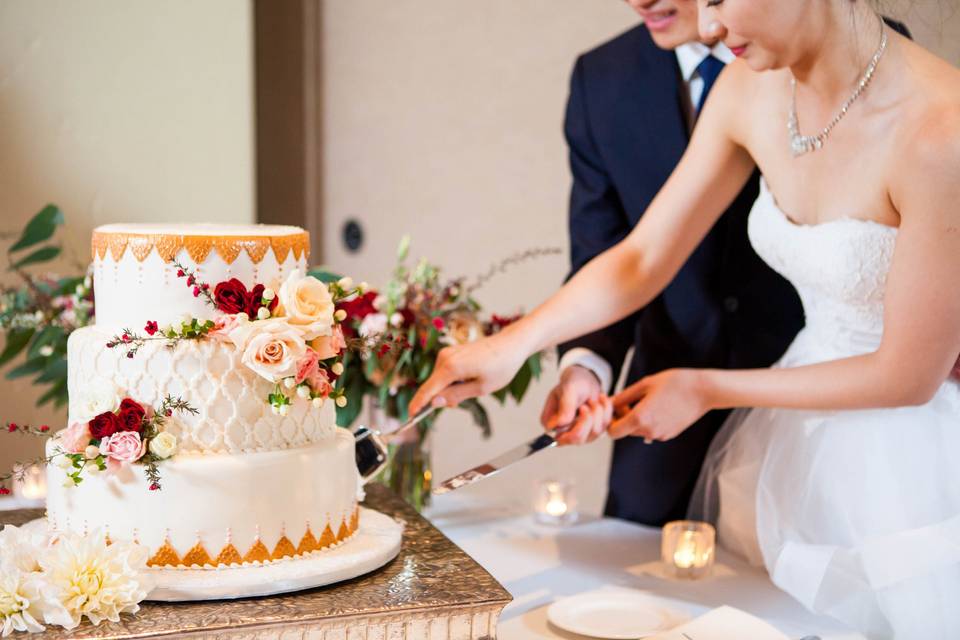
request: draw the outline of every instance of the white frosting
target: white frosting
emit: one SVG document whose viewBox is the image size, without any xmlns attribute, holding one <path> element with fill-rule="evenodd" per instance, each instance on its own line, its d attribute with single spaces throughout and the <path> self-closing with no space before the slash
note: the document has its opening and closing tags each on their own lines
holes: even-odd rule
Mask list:
<svg viewBox="0 0 960 640">
<path fill-rule="evenodd" d="M 77 487 L 63 487 L 64 471 L 51 464 L 48 468 L 47 514 L 50 528 L 81 533 L 102 527 L 113 540 L 138 540 L 153 554 L 168 541 L 182 559 L 199 541 L 213 560 L 229 540 L 243 557 L 259 538 L 271 553 L 284 534 L 295 548 L 309 528 L 318 540 L 328 523 L 335 535 L 344 521 L 348 524 L 356 506 L 357 478 L 352 434 L 338 429 L 336 436 L 316 445 L 281 451 L 233 455 L 178 455 L 161 463 L 162 490 L 150 491 L 141 465 L 126 466 L 120 474 L 105 473 L 87 478 Z M 52 439 L 48 444 L 48 455 L 55 445 Z"/>
<path fill-rule="evenodd" d="M 172 262 L 167 263 L 154 248 L 141 262 L 128 247 L 117 261 L 108 249 L 102 257 L 95 255 L 93 261 L 96 325 L 115 331 L 124 328 L 141 333 L 148 320 L 156 321 L 162 326 L 177 322 L 183 315 L 210 320 L 220 314 L 202 297 L 195 297 L 185 278 L 177 277 L 177 268 Z M 244 250 L 229 264 L 215 250 L 211 250 L 203 261 L 196 263 L 184 247 L 175 254 L 175 261 L 196 272 L 197 277 L 212 289 L 219 283 L 236 277 L 250 290 L 256 283 L 276 287 L 295 269 L 307 270 L 309 256 L 305 253 L 298 258 L 291 250 L 280 264 L 272 247 L 267 249 L 261 260 L 255 263 Z M 99 227 L 94 233 L 127 233 L 181 236 L 244 236 L 281 237 L 302 234 L 303 230 L 296 227 L 256 225 L 156 225 L 118 224 Z"/>
<path fill-rule="evenodd" d="M 240 352 L 231 344 L 225 344 L 212 339 L 182 341 L 174 348 L 167 347 L 165 341 L 147 342 L 133 358 L 127 358 L 125 347 L 106 348 L 111 335 L 98 327 L 88 327 L 74 331 L 68 339 L 68 384 L 70 420 L 90 420 L 92 410 L 103 410 L 104 399 L 114 399 L 109 404 L 127 396 L 145 405 L 157 406 L 167 394 L 181 397 L 198 410 L 198 415 L 179 413 L 169 420 L 168 430 L 177 435 L 183 452 L 252 452 L 292 448 L 330 438 L 336 432 L 334 402 L 328 401 L 320 408 L 314 408 L 308 401 L 294 396 L 292 409 L 286 418 L 273 414 L 266 398 L 274 386 L 242 364 Z"/>
</svg>

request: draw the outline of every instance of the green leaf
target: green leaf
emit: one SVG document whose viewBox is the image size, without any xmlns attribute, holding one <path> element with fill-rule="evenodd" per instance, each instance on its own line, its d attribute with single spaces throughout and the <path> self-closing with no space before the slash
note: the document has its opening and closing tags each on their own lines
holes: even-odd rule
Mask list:
<svg viewBox="0 0 960 640">
<path fill-rule="evenodd" d="M 53 358 L 46 366 L 42 374 L 35 379 L 35 383 L 49 383 L 56 382 L 60 380 L 65 380 L 67 375 L 67 360 L 64 358 Z"/>
<path fill-rule="evenodd" d="M 492 393 L 491 395 L 498 400 L 501 404 L 505 403 L 507 396 L 509 392 L 509 387 L 505 387 Z"/>
<path fill-rule="evenodd" d="M 481 430 L 484 438 L 489 438 L 492 434 L 491 425 L 488 414 L 485 408 L 477 399 L 473 398 L 460 403 L 459 407 L 468 411 L 474 422 Z"/>
<path fill-rule="evenodd" d="M 345 394 L 348 400 L 347 406 L 342 408 L 336 407 L 336 421 L 338 426 L 343 427 L 349 427 L 353 425 L 362 410 L 365 391 L 365 382 L 362 376 L 357 376 L 353 382 L 346 387 Z"/>
<path fill-rule="evenodd" d="M 84 281 L 84 276 L 77 276 L 75 277 L 63 277 L 58 282 L 58 293 L 61 295 L 70 295 L 75 293 L 77 286 L 82 284 Z"/>
<path fill-rule="evenodd" d="M 4 365 L 18 355 L 27 345 L 36 331 L 32 328 L 18 329 L 12 330 L 6 333 L 6 339 L 4 349 L 0 356 L 0 366 Z"/>
<path fill-rule="evenodd" d="M 35 336 L 27 353 L 27 359 L 32 359 L 40 355 L 40 349 L 44 346 L 49 345 L 55 347 L 57 342 L 63 339 L 65 335 L 63 328 L 55 325 L 49 325 L 40 330 Z"/>
<path fill-rule="evenodd" d="M 59 382 L 45 392 L 37 401 L 37 406 L 41 406 L 52 401 L 56 407 L 64 406 L 68 398 L 66 377 L 61 382 Z"/>
<path fill-rule="evenodd" d="M 42 357 L 31 359 L 30 360 L 8 372 L 6 375 L 6 379 L 15 379 L 43 371 L 46 367 L 47 363 L 47 359 Z"/>
<path fill-rule="evenodd" d="M 541 353 L 538 352 L 528 358 L 527 362 L 530 367 L 533 378 L 539 379 L 542 373 Z"/>
<path fill-rule="evenodd" d="M 339 281 L 343 276 L 326 270 L 321 268 L 317 268 L 308 271 L 307 275 L 315 278 L 327 284 Z"/>
<path fill-rule="evenodd" d="M 406 423 L 408 419 L 408 406 L 414 394 L 414 388 L 407 386 L 405 386 L 398 390 L 396 397 L 397 412 L 397 416 L 401 424 Z"/>
<path fill-rule="evenodd" d="M 54 234 L 57 226 L 64 223 L 64 216 L 61 210 L 54 205 L 49 204 L 31 219 L 26 226 L 20 238 L 7 252 L 11 253 L 35 245 L 48 239 Z"/>
<path fill-rule="evenodd" d="M 522 400 L 532 380 L 532 372 L 528 362 L 525 362 L 513 379 L 509 385 L 509 389 L 510 393 L 518 403 Z"/>
<path fill-rule="evenodd" d="M 40 262 L 47 262 L 57 257 L 61 252 L 61 248 L 54 246 L 49 246 L 38 249 L 14 263 L 11 268 L 14 269 L 19 269 L 26 266 Z"/>
</svg>

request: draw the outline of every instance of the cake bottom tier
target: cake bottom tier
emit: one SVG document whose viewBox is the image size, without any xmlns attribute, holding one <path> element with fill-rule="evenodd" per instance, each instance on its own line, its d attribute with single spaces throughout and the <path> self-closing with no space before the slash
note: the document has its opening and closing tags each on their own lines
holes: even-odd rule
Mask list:
<svg viewBox="0 0 960 640">
<path fill-rule="evenodd" d="M 353 435 L 339 429 L 333 438 L 308 446 L 277 451 L 242 454 L 182 454 L 161 463 L 162 490 L 151 491 L 140 465 L 127 466 L 118 473 L 107 473 L 87 478 L 77 487 L 64 487 L 64 471 L 51 465 L 48 470 L 48 526 L 55 531 L 87 532 L 101 527 L 111 540 L 136 540 L 150 551 L 150 567 L 221 568 L 271 562 L 316 552 L 335 546 L 355 533 L 358 525 L 357 499 L 359 486 Z"/>
</svg>

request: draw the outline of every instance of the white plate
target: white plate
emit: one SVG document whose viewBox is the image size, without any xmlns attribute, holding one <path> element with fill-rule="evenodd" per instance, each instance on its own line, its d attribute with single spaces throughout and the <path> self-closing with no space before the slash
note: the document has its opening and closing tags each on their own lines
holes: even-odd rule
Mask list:
<svg viewBox="0 0 960 640">
<path fill-rule="evenodd" d="M 547 615 L 549 622 L 562 629 L 581 635 L 614 640 L 633 640 L 669 630 L 687 622 L 693 618 L 690 612 L 671 601 L 646 592 L 628 589 L 602 589 L 581 594 L 557 601 L 548 608 Z"/>
</svg>

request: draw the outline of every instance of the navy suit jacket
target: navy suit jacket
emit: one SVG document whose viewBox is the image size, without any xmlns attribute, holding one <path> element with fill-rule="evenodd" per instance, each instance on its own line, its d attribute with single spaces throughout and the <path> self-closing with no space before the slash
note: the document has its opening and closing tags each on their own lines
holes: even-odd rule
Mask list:
<svg viewBox="0 0 960 640">
<path fill-rule="evenodd" d="M 686 91 L 675 53 L 657 48 L 644 26 L 639 26 L 579 57 L 573 71 L 565 123 L 573 180 L 569 216 L 572 274 L 598 254 L 620 241 L 630 232 L 680 160 L 689 140 L 686 112 Z M 602 330 L 560 346 L 561 353 L 577 345 L 591 349 L 609 362 L 617 380 L 630 346 L 636 347 L 628 372 L 628 382 L 672 367 L 711 367 L 738 368 L 767 367 L 779 358 L 804 323 L 802 309 L 793 287 L 764 263 L 752 249 L 747 236 L 747 216 L 759 190 L 756 173 L 659 297 L 634 314 Z M 709 444 L 727 412 L 712 412 L 672 441 L 646 445 L 638 438 L 626 438 L 615 442 L 606 514 L 654 525 L 683 516 Z"/>
</svg>

